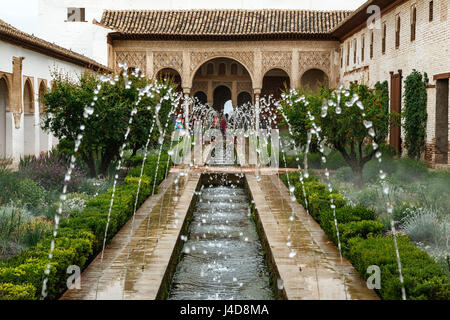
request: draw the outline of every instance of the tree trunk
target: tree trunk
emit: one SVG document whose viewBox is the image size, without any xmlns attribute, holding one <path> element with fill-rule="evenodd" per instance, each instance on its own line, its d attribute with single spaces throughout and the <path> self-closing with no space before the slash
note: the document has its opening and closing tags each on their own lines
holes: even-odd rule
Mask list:
<svg viewBox="0 0 450 320">
<path fill-rule="evenodd" d="M 354 183 L 357 186 L 361 188 L 362 187 L 363 187 L 362 169 L 362 167 L 358 165 L 356 165 L 351 167 L 353 173 Z"/>
<path fill-rule="evenodd" d="M 113 151 L 111 150 L 113 149 L 109 149 L 106 153 L 102 154 L 102 157 L 100 166 L 99 171 L 99 175 L 101 175 L 104 177 L 105 177 L 108 169 L 117 152 Z"/>
<path fill-rule="evenodd" d="M 97 175 L 94 158 L 93 159 L 92 153 L 88 154 L 89 155 L 82 154 L 82 157 L 85 163 L 87 164 L 89 172 L 89 176 L 94 179 Z"/>
</svg>

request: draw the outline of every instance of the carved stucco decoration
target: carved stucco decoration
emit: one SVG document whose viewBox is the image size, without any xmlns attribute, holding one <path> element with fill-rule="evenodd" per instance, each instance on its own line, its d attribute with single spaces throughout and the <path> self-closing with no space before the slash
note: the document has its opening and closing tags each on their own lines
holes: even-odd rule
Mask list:
<svg viewBox="0 0 450 320">
<path fill-rule="evenodd" d="M 191 62 L 190 68 L 191 72 L 198 69 L 201 65 L 210 60 L 216 58 L 220 57 L 229 58 L 233 59 L 239 62 L 246 67 L 250 74 L 253 75 L 254 73 L 254 56 L 253 52 L 249 51 L 215 51 L 211 52 L 190 52 L 190 64 Z"/>
<path fill-rule="evenodd" d="M 181 77 L 183 69 L 183 56 L 182 52 L 160 51 L 154 51 L 153 54 L 153 71 L 155 74 L 162 69 L 167 68 L 171 68 L 177 71 Z"/>
<path fill-rule="evenodd" d="M 249 92 L 247 93 L 252 94 L 253 90 L 252 83 L 250 82 L 237 82 L 237 92 L 238 94 L 245 91 L 245 92 Z"/>
<path fill-rule="evenodd" d="M 132 51 L 120 51 L 116 52 L 116 57 L 115 61 L 118 63 L 122 63 L 126 62 L 129 67 L 139 67 L 141 71 L 145 73 L 146 71 L 146 52 Z M 118 68 L 117 65 L 116 68 Z"/>
<path fill-rule="evenodd" d="M 194 94 L 199 91 L 203 91 L 206 95 L 207 94 L 208 88 L 208 81 L 194 81 L 191 91 Z"/>
<path fill-rule="evenodd" d="M 291 73 L 292 57 L 292 52 L 286 51 L 267 51 L 262 53 L 262 73 L 263 75 L 268 71 L 275 68 L 279 68 L 285 71 L 289 74 Z"/>
<path fill-rule="evenodd" d="M 325 72 L 329 78 L 330 74 L 330 64 L 331 56 L 330 58 L 331 51 L 299 51 L 299 71 L 301 76 L 307 70 L 316 68 L 321 70 Z"/>
<path fill-rule="evenodd" d="M 214 91 L 217 87 L 221 86 L 225 86 L 228 87 L 231 91 L 232 89 L 232 82 L 230 81 L 212 81 L 212 88 Z"/>
</svg>

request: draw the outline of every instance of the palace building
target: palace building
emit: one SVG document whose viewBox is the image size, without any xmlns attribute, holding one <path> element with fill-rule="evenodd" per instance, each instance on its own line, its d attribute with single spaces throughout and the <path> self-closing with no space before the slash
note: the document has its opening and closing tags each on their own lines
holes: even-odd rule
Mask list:
<svg viewBox="0 0 450 320">
<path fill-rule="evenodd" d="M 149 77 L 172 77 L 183 92 L 220 110 L 226 101 L 231 100 L 234 106 L 271 94 L 278 98 L 284 88 L 308 87 L 314 91 L 320 83 L 327 83 L 332 87 L 353 82 L 364 83 L 372 87 L 379 81 L 389 81 L 391 99 L 390 108 L 397 111 L 402 110 L 402 92 L 403 80 L 413 69 L 427 73 L 430 80 L 427 90 L 428 98 L 427 149 L 424 159 L 432 166 L 449 166 L 449 125 L 450 29 L 448 0 L 370 0 L 354 11 L 322 11 L 291 9 L 225 9 L 147 10 L 144 1 L 133 2 L 132 11 L 121 1 L 110 4 L 100 1 L 63 1 L 40 0 L 40 36 L 82 53 L 114 70 L 119 62 L 126 62 L 131 67 L 139 67 Z M 391 128 L 389 143 L 404 153 L 401 128 Z"/>
</svg>

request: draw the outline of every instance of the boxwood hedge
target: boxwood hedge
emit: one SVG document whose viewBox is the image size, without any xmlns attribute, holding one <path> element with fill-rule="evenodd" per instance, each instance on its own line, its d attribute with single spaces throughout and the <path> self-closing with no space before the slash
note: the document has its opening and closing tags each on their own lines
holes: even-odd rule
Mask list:
<svg viewBox="0 0 450 320">
<path fill-rule="evenodd" d="M 86 208 L 81 212 L 75 213 L 67 220 L 62 222 L 56 238 L 55 248 L 53 252 L 53 259 L 48 259 L 52 237 L 45 238 L 35 246 L 10 259 L 0 263 L 0 300 L 38 299 L 40 297 L 46 264 L 51 263 L 51 269 L 48 279 L 47 290 L 49 299 L 54 299 L 61 295 L 66 289 L 67 269 L 70 265 L 77 265 L 82 269 L 98 254 L 102 247 L 103 240 L 111 198 L 112 189 L 100 195 L 88 202 Z M 133 214 L 136 194 L 141 168 L 142 158 L 137 158 L 129 161 L 135 168 L 131 168 L 122 184 L 116 187 L 115 198 L 110 217 L 107 242 L 111 241 L 113 237 Z M 157 156 L 151 156 L 145 163 L 138 202 L 138 208 L 152 192 L 154 182 L 158 186 L 164 178 L 167 162 L 167 156 L 162 156 L 155 179 Z"/>
<path fill-rule="evenodd" d="M 391 236 L 382 236 L 383 224 L 376 220 L 375 212 L 362 206 L 351 207 L 347 205 L 341 194 L 334 190 L 331 194 L 315 176 L 304 179 L 304 185 L 308 199 L 309 210 L 312 216 L 320 225 L 331 241 L 337 244 L 337 238 L 333 212 L 330 208 L 330 195 L 332 196 L 336 205 L 335 213 L 339 231 L 343 254 L 353 265 L 362 277 L 366 279 L 371 275 L 367 273 L 367 268 L 372 265 L 379 265 L 381 272 L 381 289 L 377 291 L 381 298 L 391 300 L 401 299 L 401 286 L 399 278 L 394 242 Z M 450 279 L 444 270 L 431 258 L 426 253 L 415 246 L 406 235 L 397 238 L 406 292 L 408 299 L 450 300 Z M 298 173 L 289 173 L 290 186 L 295 185 L 295 194 L 298 202 L 305 206 L 305 201 Z M 280 179 L 288 186 L 288 177 L 285 173 Z"/>
</svg>

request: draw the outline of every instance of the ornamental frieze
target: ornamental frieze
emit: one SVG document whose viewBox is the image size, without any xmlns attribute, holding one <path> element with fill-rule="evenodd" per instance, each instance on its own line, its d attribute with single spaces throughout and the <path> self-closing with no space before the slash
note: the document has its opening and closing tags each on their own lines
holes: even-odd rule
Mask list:
<svg viewBox="0 0 450 320">
<path fill-rule="evenodd" d="M 132 51 L 117 51 L 115 52 L 116 56 L 115 58 L 116 64 L 116 68 L 118 68 L 117 64 L 126 62 L 128 66 L 128 67 L 132 67 L 134 68 L 139 67 L 141 71 L 145 73 L 146 71 L 146 52 Z"/>
<path fill-rule="evenodd" d="M 262 68 L 263 74 L 270 70 L 275 68 L 279 68 L 285 71 L 289 74 L 291 73 L 292 57 L 292 52 L 288 51 L 267 51 L 262 53 Z"/>
<path fill-rule="evenodd" d="M 322 70 L 329 75 L 330 73 L 330 69 L 331 51 L 299 51 L 299 71 L 302 75 L 306 71 L 310 69 L 317 68 Z"/>
<path fill-rule="evenodd" d="M 183 69 L 183 52 L 161 51 L 154 51 L 153 54 L 153 69 L 155 73 L 165 68 L 170 68 L 174 69 L 180 73 L 181 76 Z"/>
</svg>

